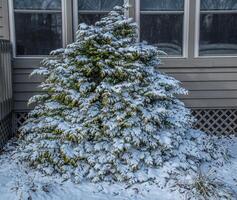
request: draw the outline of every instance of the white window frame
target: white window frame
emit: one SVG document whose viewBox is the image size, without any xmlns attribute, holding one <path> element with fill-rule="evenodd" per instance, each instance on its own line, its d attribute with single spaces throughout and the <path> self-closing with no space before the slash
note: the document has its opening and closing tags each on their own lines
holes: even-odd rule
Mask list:
<svg viewBox="0 0 237 200">
<path fill-rule="evenodd" d="M 180 11 L 183 13 L 184 13 L 183 26 L 183 37 L 182 50 L 183 54 L 179 56 L 171 56 L 173 55 L 167 56 L 161 56 L 164 58 L 172 58 L 177 59 L 182 58 L 180 59 L 187 58 L 188 58 L 189 54 L 188 49 L 189 43 L 189 11 L 190 7 L 189 2 L 191 0 L 184 0 L 184 11 Z M 138 36 L 140 42 L 140 16 L 141 12 L 140 3 L 142 0 L 137 0 L 136 3 L 135 12 L 136 14 L 135 19 L 137 23 L 139 28 L 138 35 Z M 163 13 L 161 14 L 168 13 L 166 14 L 173 13 L 179 13 L 179 11 L 151 11 L 152 13 L 156 14 Z"/>
<path fill-rule="evenodd" d="M 14 3 L 13 1 L 15 0 L 9 0 L 9 10 L 10 16 L 9 14 L 10 28 L 10 41 L 12 42 L 13 50 L 13 58 L 20 59 L 42 59 L 48 56 L 49 55 L 28 55 L 18 56 L 16 53 L 16 43 L 15 24 L 15 20 L 14 18 L 15 14 Z M 62 0 L 61 1 L 61 5 L 62 23 L 62 46 L 63 48 L 66 47 L 67 40 L 66 31 L 66 11 L 65 13 L 66 7 L 66 2 L 68 1 Z M 34 13 L 53 13 L 53 12 L 57 13 L 60 11 L 53 11 L 55 10 L 50 11 L 38 10 L 33 10 Z M 32 13 L 32 10 L 27 10 L 21 9 L 20 11 L 25 13 L 29 12 Z"/>
<path fill-rule="evenodd" d="M 200 32 L 200 26 L 201 8 L 201 0 L 196 0 L 196 11 L 195 28 L 195 42 L 194 46 L 195 58 L 237 58 L 237 52 L 236 55 L 199 55 L 199 50 Z M 237 13 L 237 11 L 230 10 L 222 11 L 215 11 L 214 9 L 213 13 Z M 208 13 L 212 12 L 213 11 L 208 11 Z"/>
<path fill-rule="evenodd" d="M 78 11 L 79 13 L 78 8 L 78 0 L 73 0 L 73 27 L 74 39 L 75 42 L 76 38 L 76 34 L 78 27 L 79 23 L 78 25 L 79 22 L 78 17 Z"/>
</svg>

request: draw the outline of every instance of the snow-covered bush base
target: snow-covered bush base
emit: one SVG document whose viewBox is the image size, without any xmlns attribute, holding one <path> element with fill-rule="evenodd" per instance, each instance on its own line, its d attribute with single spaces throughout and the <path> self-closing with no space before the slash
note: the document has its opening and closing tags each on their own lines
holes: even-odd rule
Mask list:
<svg viewBox="0 0 237 200">
<path fill-rule="evenodd" d="M 131 185 L 124 183 L 112 183 L 104 182 L 96 183 L 84 182 L 77 184 L 74 183 L 70 180 L 63 179 L 62 176 L 55 174 L 48 176 L 38 171 L 28 167 L 26 162 L 22 162 L 18 159 L 22 152 L 19 152 L 19 146 L 16 147 L 16 142 L 11 141 L 4 151 L 0 153 L 0 199 L 3 200 L 64 200 L 103 200 L 107 199 L 124 200 L 182 200 L 186 199 L 195 200 L 220 200 L 225 199 L 224 196 L 229 196 L 229 200 L 236 200 L 237 184 L 237 176 L 236 172 L 237 166 L 237 138 L 234 137 L 229 139 L 218 139 L 216 138 L 212 141 L 219 147 L 229 150 L 230 156 L 228 161 L 222 160 L 224 159 L 213 160 L 200 166 L 200 172 L 190 175 L 192 170 L 186 170 L 186 174 L 182 172 L 176 179 L 170 180 L 167 184 L 162 187 L 160 182 L 150 181 L 143 183 L 138 183 Z M 158 180 L 164 180 L 167 178 L 161 171 L 168 171 L 169 165 L 168 168 L 155 172 Z M 214 196 L 208 197 L 205 196 L 205 190 Z M 20 141 L 17 141 L 18 145 L 22 145 Z M 199 183 L 201 183 L 201 187 L 198 187 Z M 204 195 L 202 194 L 204 189 Z"/>
<path fill-rule="evenodd" d="M 195 178 L 199 172 L 201 166 L 205 163 L 212 163 L 212 165 L 214 160 L 218 164 L 225 162 L 228 158 L 228 154 L 227 150 L 223 147 L 215 145 L 215 141 L 216 137 L 208 135 L 200 131 L 190 129 L 183 141 L 178 148 L 169 155 L 173 155 L 167 161 L 163 161 L 162 165 L 155 167 L 154 166 L 141 168 L 133 172 L 135 173 L 130 172 L 129 178 L 125 182 L 130 185 L 136 183 L 148 182 L 152 182 L 158 184 L 161 188 L 168 184 L 173 185 L 177 180 L 181 180 L 185 177 L 190 177 Z M 70 179 L 74 182 L 79 183 L 88 180 L 87 174 L 91 168 L 87 163 L 83 163 L 83 160 L 78 161 L 77 166 L 73 166 L 69 164 L 62 164 L 60 168 L 56 167 L 50 163 L 46 162 L 38 163 L 34 166 L 34 156 L 35 152 L 32 152 L 31 157 L 29 157 L 29 152 L 27 151 L 32 151 L 32 146 L 27 150 L 28 144 L 25 148 L 24 141 L 19 145 L 18 152 L 22 153 L 18 155 L 21 160 L 27 160 L 31 167 L 34 167 L 47 175 L 51 175 L 56 173 L 61 174 L 63 178 Z M 113 180 L 113 174 L 107 174 L 105 179 L 103 181 L 115 182 L 119 180 Z M 68 153 L 72 153 L 74 150 L 68 150 Z M 91 178 L 96 182 L 99 180 Z M 85 174 L 81 174 L 83 170 Z M 34 149 L 37 151 L 37 148 Z"/>
</svg>

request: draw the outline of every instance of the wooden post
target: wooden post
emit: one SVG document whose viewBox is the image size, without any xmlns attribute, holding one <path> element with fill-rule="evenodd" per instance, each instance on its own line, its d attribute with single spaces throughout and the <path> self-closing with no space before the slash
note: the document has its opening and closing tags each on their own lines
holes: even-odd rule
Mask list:
<svg viewBox="0 0 237 200">
<path fill-rule="evenodd" d="M 11 122 L 12 104 L 13 97 L 12 88 L 12 78 L 11 57 L 11 46 L 9 41 L 5 40 L 0 40 L 0 149 L 6 141 L 12 134 L 12 126 Z"/>
</svg>

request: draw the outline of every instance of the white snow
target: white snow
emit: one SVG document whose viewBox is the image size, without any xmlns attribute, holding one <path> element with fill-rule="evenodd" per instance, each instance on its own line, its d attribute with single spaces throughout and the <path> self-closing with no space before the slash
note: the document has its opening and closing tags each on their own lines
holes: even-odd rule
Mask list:
<svg viewBox="0 0 237 200">
<path fill-rule="evenodd" d="M 147 182 L 133 185 L 128 185 L 120 183 L 116 184 L 106 183 L 91 183 L 87 182 L 76 184 L 57 175 L 49 176 L 44 175 L 37 171 L 29 168 L 18 160 L 18 152 L 15 151 L 16 147 L 14 140 L 12 140 L 0 154 L 0 200 L 105 200 L 109 199 L 118 200 L 180 200 L 185 199 L 184 194 L 179 193 L 177 189 L 171 191 L 168 186 L 161 189 L 154 183 Z M 204 174 L 206 170 L 206 175 L 210 176 L 214 179 L 221 180 L 223 184 L 227 186 L 237 193 L 237 175 L 236 171 L 237 167 L 237 138 L 233 138 L 227 139 L 220 139 L 217 141 L 218 145 L 225 146 L 229 149 L 231 156 L 229 160 L 218 167 L 215 163 L 208 163 L 208 166 L 203 166 Z M 188 182 L 192 182 L 192 177 L 190 175 L 184 179 Z M 157 173 L 156 170 L 150 173 Z M 210 173 L 211 171 L 215 173 Z"/>
</svg>

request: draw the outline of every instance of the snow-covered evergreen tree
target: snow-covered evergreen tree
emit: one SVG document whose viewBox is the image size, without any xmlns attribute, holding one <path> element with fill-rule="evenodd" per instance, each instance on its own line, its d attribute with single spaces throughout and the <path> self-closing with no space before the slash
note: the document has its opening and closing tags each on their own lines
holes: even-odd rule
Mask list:
<svg viewBox="0 0 237 200">
<path fill-rule="evenodd" d="M 43 61 L 44 67 L 34 71 L 33 74 L 39 74 L 44 76 L 45 80 L 40 86 L 45 93 L 31 98 L 30 103 L 36 104 L 34 110 L 30 112 L 28 120 L 20 130 L 24 138 L 24 144 L 21 148 L 24 160 L 48 173 L 57 172 L 71 176 L 77 181 L 84 179 L 95 181 L 128 181 L 132 183 L 152 179 L 152 170 L 159 169 L 178 158 L 181 161 L 189 163 L 194 169 L 198 162 L 208 158 L 210 154 L 200 155 L 198 144 L 202 143 L 203 152 L 209 152 L 205 149 L 205 137 L 201 135 L 191 135 L 189 131 L 193 122 L 190 112 L 175 95 L 186 94 L 186 90 L 180 87 L 180 82 L 173 78 L 158 71 L 158 67 L 160 63 L 159 52 L 156 47 L 142 43 L 137 43 L 137 27 L 133 20 L 123 15 L 123 8 L 115 6 L 115 9 L 93 26 L 81 24 L 77 33 L 77 41 L 64 48 L 51 52 L 51 57 Z M 183 146 L 184 142 L 191 145 Z M 186 168 L 183 162 L 181 167 Z"/>
</svg>

